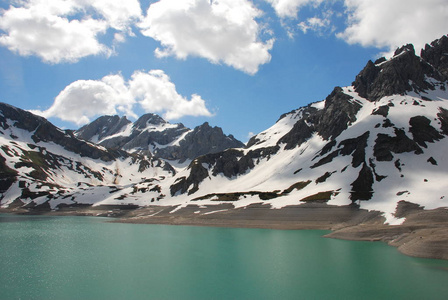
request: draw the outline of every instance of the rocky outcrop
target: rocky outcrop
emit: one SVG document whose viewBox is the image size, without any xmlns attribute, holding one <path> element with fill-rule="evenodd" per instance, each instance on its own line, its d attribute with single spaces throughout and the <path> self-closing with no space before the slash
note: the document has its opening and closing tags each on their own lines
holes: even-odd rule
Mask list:
<svg viewBox="0 0 448 300">
<path fill-rule="evenodd" d="M 230 148 L 240 148 L 244 147 L 244 144 L 236 139 L 231 135 L 226 136 L 220 127 L 211 127 L 207 121 L 205 123 L 197 127 L 192 131 L 189 132 L 183 139 L 179 141 L 179 145 L 170 146 L 157 149 L 154 153 L 159 157 L 160 157 L 172 160 L 179 160 L 182 162 L 188 159 L 193 159 L 202 155 L 220 152 Z"/>
<path fill-rule="evenodd" d="M 444 77 L 443 80 L 448 80 L 448 37 L 445 35 L 439 39 L 434 41 L 430 44 L 426 44 L 425 48 L 422 50 L 420 55 L 423 60 L 427 62 L 437 70 Z"/>
<path fill-rule="evenodd" d="M 116 115 L 114 116 L 104 116 L 100 117 L 94 121 L 82 127 L 76 131 L 76 136 L 81 139 L 90 141 L 95 140 L 102 140 L 107 137 L 116 134 L 121 130 L 127 125 L 131 123 L 126 117 L 120 117 Z"/>
<path fill-rule="evenodd" d="M 443 36 L 442 38 L 433 42 L 422 50 L 421 57 L 416 56 L 413 45 L 409 44 L 396 50 L 392 59 L 386 60 L 383 58 L 375 62 L 369 61 L 363 70 L 357 75 L 355 80 L 352 84 L 359 95 L 371 101 L 376 101 L 385 96 L 396 95 L 401 95 L 413 91 L 419 93 L 425 90 L 434 90 L 434 85 L 429 78 L 442 82 L 448 79 L 448 58 L 446 53 L 448 53 L 448 40 L 447 36 Z"/>
</svg>

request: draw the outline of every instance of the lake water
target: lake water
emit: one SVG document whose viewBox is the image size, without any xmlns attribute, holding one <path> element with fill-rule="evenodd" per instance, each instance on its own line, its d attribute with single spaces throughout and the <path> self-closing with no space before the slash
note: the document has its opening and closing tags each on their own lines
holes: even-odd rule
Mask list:
<svg viewBox="0 0 448 300">
<path fill-rule="evenodd" d="M 88 217 L 55 217 L 0 215 L 0 299 L 358 299 L 448 299 L 448 261 L 411 258 L 401 254 L 394 248 L 378 242 L 354 242 L 321 238 L 325 231 L 295 231 L 125 224 L 106 223 L 107 219 Z"/>
</svg>

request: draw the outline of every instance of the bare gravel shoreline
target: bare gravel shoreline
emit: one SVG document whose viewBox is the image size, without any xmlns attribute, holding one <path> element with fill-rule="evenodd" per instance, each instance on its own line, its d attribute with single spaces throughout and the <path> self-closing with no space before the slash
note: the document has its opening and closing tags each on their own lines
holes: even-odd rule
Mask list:
<svg viewBox="0 0 448 300">
<path fill-rule="evenodd" d="M 425 258 L 448 259 L 448 209 L 442 208 L 431 210 L 424 210 L 420 207 L 403 203 L 397 209 L 396 215 L 407 219 L 402 225 L 394 226 L 384 225 L 384 219 L 379 212 L 362 210 L 355 206 L 333 206 L 322 203 L 307 203 L 295 206 L 289 206 L 279 209 L 272 209 L 269 205 L 253 204 L 243 208 L 234 208 L 232 203 L 213 205 L 191 205 L 181 208 L 174 206 L 152 206 L 139 208 L 114 206 L 92 207 L 70 207 L 55 211 L 28 211 L 20 210 L 14 211 L 2 209 L 0 212 L 26 214 L 69 215 L 107 216 L 116 218 L 113 222 L 144 224 L 157 224 L 249 228 L 259 228 L 285 230 L 294 230 L 313 229 L 332 230 L 324 237 L 350 240 L 371 241 L 381 241 L 397 247 L 399 251 L 406 255 Z"/>
</svg>

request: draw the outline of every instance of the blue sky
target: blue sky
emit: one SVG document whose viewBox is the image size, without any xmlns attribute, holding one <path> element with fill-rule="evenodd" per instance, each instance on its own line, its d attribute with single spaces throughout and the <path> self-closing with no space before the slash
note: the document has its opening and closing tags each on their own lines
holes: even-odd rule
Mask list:
<svg viewBox="0 0 448 300">
<path fill-rule="evenodd" d="M 28 1 L 0 1 L 0 101 L 43 115 L 59 127 L 75 129 L 103 114 L 127 115 L 131 120 L 147 112 L 157 113 L 172 123 L 181 122 L 192 129 L 206 121 L 245 142 L 251 133 L 258 133 L 273 125 L 282 114 L 315 101 L 323 100 L 335 86 L 348 86 L 368 61 L 390 53 L 403 44 L 413 43 L 418 51 L 425 44 L 448 33 L 448 3 L 444 0 L 386 0 L 163 0 L 159 1 L 65 0 L 32 0 Z"/>
</svg>

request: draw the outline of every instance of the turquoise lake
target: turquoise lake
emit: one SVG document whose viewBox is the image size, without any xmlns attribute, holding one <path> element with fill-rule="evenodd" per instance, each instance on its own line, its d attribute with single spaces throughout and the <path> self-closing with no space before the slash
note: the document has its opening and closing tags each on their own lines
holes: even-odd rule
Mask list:
<svg viewBox="0 0 448 300">
<path fill-rule="evenodd" d="M 0 299 L 448 299 L 448 261 L 411 258 L 401 254 L 394 248 L 378 242 L 355 242 L 322 238 L 326 231 L 295 231 L 128 224 L 107 223 L 107 219 L 90 217 L 55 217 L 0 215 Z"/>
</svg>

